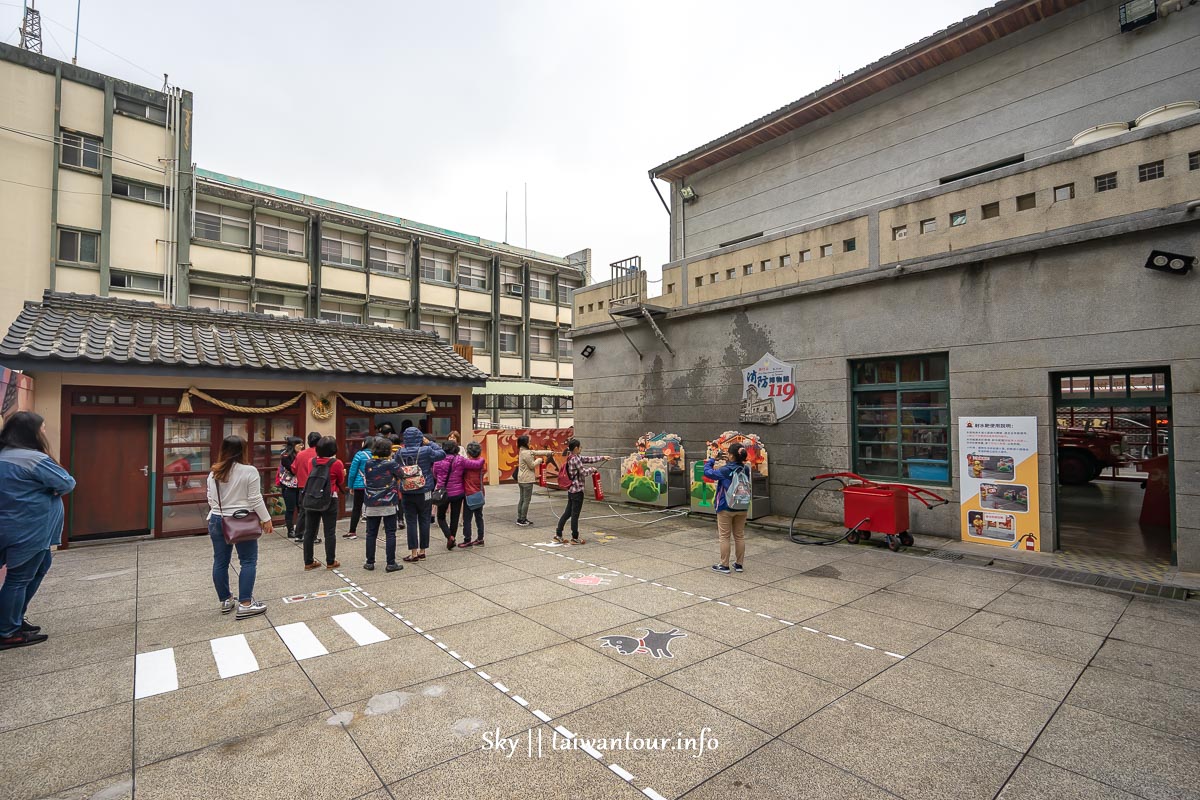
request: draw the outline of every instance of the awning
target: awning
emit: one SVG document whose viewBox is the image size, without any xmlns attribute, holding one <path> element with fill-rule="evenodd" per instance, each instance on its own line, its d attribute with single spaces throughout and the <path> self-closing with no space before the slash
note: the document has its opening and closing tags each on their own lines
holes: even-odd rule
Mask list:
<svg viewBox="0 0 1200 800">
<path fill-rule="evenodd" d="M 532 382 L 488 380 L 485 386 L 472 388 L 474 397 L 487 396 L 559 397 L 573 398 L 573 389 Z"/>
</svg>

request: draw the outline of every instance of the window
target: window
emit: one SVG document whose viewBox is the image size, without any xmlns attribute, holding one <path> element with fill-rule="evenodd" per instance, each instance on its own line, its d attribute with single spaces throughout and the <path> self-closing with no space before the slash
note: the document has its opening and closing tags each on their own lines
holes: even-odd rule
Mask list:
<svg viewBox="0 0 1200 800">
<path fill-rule="evenodd" d="M 1054 187 L 1054 202 L 1060 202 L 1074 199 L 1075 195 L 1074 188 L 1074 183 Z"/>
<path fill-rule="evenodd" d="M 935 218 L 920 221 L 920 234 L 927 234 L 937 231 L 937 222 Z"/>
<path fill-rule="evenodd" d="M 950 223 L 950 227 L 956 227 L 965 225 L 967 221 L 967 215 L 965 210 L 959 210 L 961 211 L 952 212 L 949 219 Z"/>
<path fill-rule="evenodd" d="M 256 217 L 256 233 L 258 249 L 273 252 L 299 256 L 305 256 L 305 222 L 273 215 L 259 213 Z"/>
<path fill-rule="evenodd" d="M 999 202 L 992 202 L 981 206 L 981 219 L 987 219 L 998 218 L 1000 215 L 1000 209 Z"/>
<path fill-rule="evenodd" d="M 852 363 L 854 471 L 865 476 L 948 484 L 950 480 L 950 426 L 948 358 L 945 354 L 933 354 Z"/>
<path fill-rule="evenodd" d="M 1095 176 L 1094 181 L 1094 188 L 1097 193 L 1113 190 L 1118 188 L 1117 172 L 1111 172 L 1101 175 Z"/>
<path fill-rule="evenodd" d="M 136 183 L 114 176 L 112 180 L 112 196 L 145 201 L 159 205 L 163 205 L 168 193 L 165 187 Z"/>
<path fill-rule="evenodd" d="M 322 299 L 320 306 L 320 319 L 357 324 L 362 322 L 363 305 L 359 304 Z"/>
<path fill-rule="evenodd" d="M 572 352 L 571 341 L 567 334 L 566 330 L 560 329 L 557 336 L 557 350 L 559 360 L 571 361 L 572 357 Z"/>
<path fill-rule="evenodd" d="M 603 310 L 604 306 L 604 300 L 600 300 L 598 301 L 597 302 L 597 309 L 599 310 Z"/>
<path fill-rule="evenodd" d="M 540 328 L 530 328 L 530 356 L 537 356 L 552 357 L 555 352 L 553 339 L 554 335 L 552 329 Z"/>
<path fill-rule="evenodd" d="M 363 267 L 363 235 L 323 226 L 321 233 L 321 258 L 323 263 L 357 267 Z"/>
<path fill-rule="evenodd" d="M 772 263 L 770 259 L 760 261 L 760 271 L 763 272 L 768 271 L 770 268 Z"/>
<path fill-rule="evenodd" d="M 465 317 L 460 317 L 457 329 L 457 340 L 458 344 L 470 345 L 476 350 L 485 351 L 489 349 L 488 336 L 488 320 Z"/>
<path fill-rule="evenodd" d="M 726 280 L 734 280 L 737 276 L 737 272 L 736 268 L 730 268 L 726 270 Z"/>
<path fill-rule="evenodd" d="M 422 280 L 436 281 L 450 284 L 453 280 L 452 254 L 447 252 L 433 250 L 422 250 L 420 257 L 420 276 Z"/>
<path fill-rule="evenodd" d="M 102 140 L 87 135 L 70 133 L 63 131 L 61 137 L 60 163 L 67 166 L 71 166 L 100 171 L 101 165 L 101 154 L 103 147 Z"/>
<path fill-rule="evenodd" d="M 188 303 L 191 307 L 242 312 L 247 312 L 249 308 L 249 291 L 242 289 L 209 285 L 203 285 L 191 284 Z"/>
<path fill-rule="evenodd" d="M 505 355 L 520 355 L 520 325 L 512 323 L 501 323 L 499 326 L 499 342 L 500 352 Z"/>
<path fill-rule="evenodd" d="M 717 282 L 719 278 L 719 274 L 714 272 L 710 274 L 709 279 L 709 283 L 712 284 Z"/>
<path fill-rule="evenodd" d="M 257 291 L 254 312 L 284 317 L 299 318 L 305 316 L 304 299 L 301 295 L 286 295 L 281 293 Z"/>
<path fill-rule="evenodd" d="M 665 289 L 665 294 L 674 294 L 675 290 L 675 283 L 667 283 Z"/>
<path fill-rule="evenodd" d="M 402 242 L 372 238 L 368 242 L 369 266 L 371 271 L 401 276 L 407 276 L 407 244 Z"/>
<path fill-rule="evenodd" d="M 1188 154 L 1188 167 L 1189 171 L 1195 171 L 1200 169 L 1200 151 L 1195 151 Z"/>
<path fill-rule="evenodd" d="M 423 331 L 434 333 L 440 337 L 444 342 L 451 342 L 451 318 L 447 316 L 435 315 L 422 315 L 420 325 L 420 329 Z"/>
<path fill-rule="evenodd" d="M 798 258 L 800 263 L 809 262 L 813 259 L 811 250 L 807 249 L 800 251 Z"/>
<path fill-rule="evenodd" d="M 587 311 L 590 313 L 592 312 L 594 308 L 594 304 L 593 303 L 589 303 L 587 307 Z"/>
<path fill-rule="evenodd" d="M 575 281 L 560 279 L 557 280 L 558 300 L 561 305 L 570 305 L 573 292 L 581 287 Z"/>
<path fill-rule="evenodd" d="M 535 299 L 548 301 L 552 299 L 551 276 L 541 273 L 530 271 L 529 276 L 529 287 L 531 299 Z"/>
<path fill-rule="evenodd" d="M 163 276 L 156 276 L 112 271 L 110 275 L 110 288 L 159 293 L 163 292 Z"/>
<path fill-rule="evenodd" d="M 59 229 L 58 236 L 58 261 L 91 264 L 98 264 L 99 235 L 95 233 L 64 229 Z"/>
<path fill-rule="evenodd" d="M 487 275 L 489 262 L 483 259 L 460 255 L 458 266 L 458 281 L 460 286 L 479 289 L 486 289 L 488 285 Z"/>
<path fill-rule="evenodd" d="M 700 276 L 695 278 L 695 285 L 698 289 L 703 286 L 703 278 L 704 277 Z"/>
<path fill-rule="evenodd" d="M 1016 208 L 1018 212 L 1036 208 L 1036 193 L 1028 193 L 1016 197 Z"/>
<path fill-rule="evenodd" d="M 1163 178 L 1165 174 L 1164 167 L 1164 162 L 1160 160 L 1138 166 L 1138 178 L 1139 182 L 1145 182 Z"/>
<path fill-rule="evenodd" d="M 116 96 L 115 101 L 115 109 L 120 112 L 165 125 L 167 121 L 167 113 L 165 108 L 142 101 L 120 96 Z"/>
<path fill-rule="evenodd" d="M 785 254 L 779 257 L 779 268 L 785 268 L 791 265 L 791 254 Z"/>
<path fill-rule="evenodd" d="M 199 199 L 196 204 L 194 235 L 196 239 L 212 241 L 237 246 L 248 247 L 250 240 L 250 211 Z"/>
<path fill-rule="evenodd" d="M 898 241 L 906 239 L 908 234 L 908 230 L 906 225 L 899 226 L 892 227 L 892 237 L 893 241 Z"/>
<path fill-rule="evenodd" d="M 833 246 L 830 242 L 830 244 L 824 244 L 820 246 L 820 257 L 825 258 L 833 255 Z"/>
<path fill-rule="evenodd" d="M 368 309 L 368 323 L 373 325 L 406 328 L 408 317 L 407 310 L 401 307 L 370 305 Z"/>
<path fill-rule="evenodd" d="M 523 286 L 520 267 L 503 265 L 503 263 L 500 268 L 500 281 L 503 287 L 514 284 Z"/>
<path fill-rule="evenodd" d="M 856 249 L 856 238 L 850 238 L 843 241 L 843 252 L 854 252 Z"/>
<path fill-rule="evenodd" d="M 745 276 L 749 276 L 753 274 L 753 264 L 747 264 L 742 266 L 742 274 Z"/>
</svg>

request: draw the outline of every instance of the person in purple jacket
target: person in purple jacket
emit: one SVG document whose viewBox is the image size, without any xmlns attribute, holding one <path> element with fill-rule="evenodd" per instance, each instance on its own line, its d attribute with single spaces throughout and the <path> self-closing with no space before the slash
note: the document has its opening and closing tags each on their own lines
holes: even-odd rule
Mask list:
<svg viewBox="0 0 1200 800">
<path fill-rule="evenodd" d="M 436 486 L 445 490 L 446 500 L 437 506 L 437 523 L 446 540 L 448 550 L 454 549 L 464 497 L 461 469 L 454 469 L 460 460 L 458 444 L 450 440 L 443 448 L 447 457 L 433 464 L 433 472 L 436 482 Z M 447 522 L 447 512 L 449 512 L 449 522 Z"/>
</svg>

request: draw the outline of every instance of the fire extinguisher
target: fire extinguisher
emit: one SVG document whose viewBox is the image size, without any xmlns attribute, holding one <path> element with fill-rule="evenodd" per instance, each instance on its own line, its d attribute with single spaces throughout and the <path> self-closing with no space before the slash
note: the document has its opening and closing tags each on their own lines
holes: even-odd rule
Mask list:
<svg viewBox="0 0 1200 800">
<path fill-rule="evenodd" d="M 546 465 L 544 461 L 538 464 L 537 469 L 538 483 L 541 488 L 546 488 L 547 485 L 545 473 Z"/>
<path fill-rule="evenodd" d="M 598 471 L 592 474 L 592 480 L 595 500 L 600 501 L 604 501 L 604 496 L 601 484 L 601 477 Z"/>
</svg>

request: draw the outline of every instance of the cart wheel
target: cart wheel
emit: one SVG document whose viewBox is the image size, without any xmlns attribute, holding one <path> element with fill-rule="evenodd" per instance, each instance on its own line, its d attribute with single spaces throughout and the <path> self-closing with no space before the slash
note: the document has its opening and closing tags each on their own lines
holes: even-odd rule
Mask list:
<svg viewBox="0 0 1200 800">
<path fill-rule="evenodd" d="M 871 531 L 860 530 L 859 532 L 863 540 L 869 540 L 871 536 Z"/>
<path fill-rule="evenodd" d="M 853 544 L 857 544 L 860 539 L 860 535 L 858 531 L 851 530 L 847 536 L 848 543 Z"/>
<path fill-rule="evenodd" d="M 887 535 L 886 538 L 888 549 L 894 552 L 900 550 L 901 544 L 895 535 Z"/>
<path fill-rule="evenodd" d="M 899 539 L 901 544 L 907 547 L 913 546 L 914 540 L 912 536 L 909 532 L 905 531 L 905 532 L 899 534 Z"/>
</svg>

